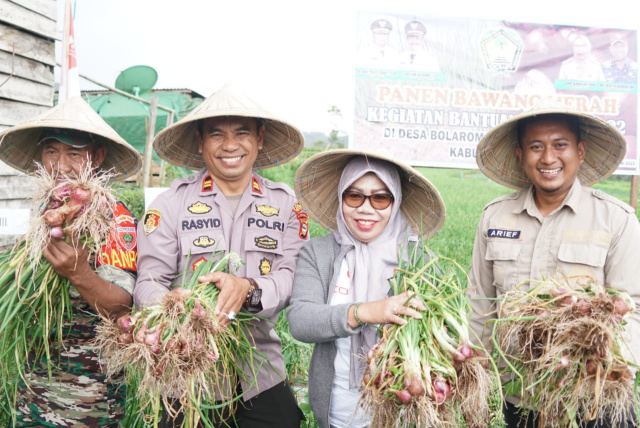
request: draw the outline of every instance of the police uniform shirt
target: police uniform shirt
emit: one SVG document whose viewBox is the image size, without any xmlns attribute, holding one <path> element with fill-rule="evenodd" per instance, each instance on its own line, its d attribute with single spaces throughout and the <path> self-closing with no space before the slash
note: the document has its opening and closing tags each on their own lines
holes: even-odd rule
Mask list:
<svg viewBox="0 0 640 428">
<path fill-rule="evenodd" d="M 611 82 L 630 83 L 638 83 L 637 75 L 638 71 L 638 66 L 636 62 L 628 58 L 625 58 L 623 67 L 619 68 L 616 63 L 615 59 L 608 60 L 603 63 L 602 68 L 607 81 Z"/>
<path fill-rule="evenodd" d="M 261 309 L 257 314 L 265 319 L 256 322 L 249 330 L 259 351 L 265 355 L 269 363 L 260 366 L 261 362 L 256 360 L 254 369 L 258 374 L 258 385 L 251 388 L 243 382 L 244 400 L 248 400 L 258 394 L 258 388 L 263 392 L 285 379 L 284 363 L 281 351 L 281 343 L 274 329 L 280 311 L 287 306 L 291 295 L 295 268 L 299 250 L 308 238 L 307 216 L 287 185 L 266 180 L 254 173 L 242 196 L 234 216 L 227 199 L 205 168 L 195 175 L 187 178 L 174 180 L 170 189 L 162 193 L 152 202 L 138 226 L 138 279 L 134 291 L 134 304 L 138 307 L 151 304 L 162 298 L 172 286 L 183 281 L 177 277 L 185 268 L 189 271 L 212 256 L 213 251 L 235 251 L 246 264 L 233 275 L 253 278 L 262 290 Z"/>
<path fill-rule="evenodd" d="M 585 187 L 576 179 L 563 203 L 556 209 L 545 217 L 541 215 L 535 204 L 532 187 L 498 198 L 486 206 L 476 233 L 469 282 L 469 293 L 472 298 L 499 298 L 522 282 L 529 280 L 541 280 L 545 278 L 588 275 L 600 283 L 628 293 L 638 305 L 640 301 L 640 284 L 637 280 L 640 249 L 640 225 L 633 209 L 622 202 L 600 191 Z M 488 348 L 491 327 L 482 335 L 485 322 L 496 315 L 491 313 L 496 307 L 493 301 L 486 300 L 471 300 L 474 311 L 471 318 L 472 329 L 483 339 L 484 345 Z M 630 317 L 627 329 L 630 340 L 630 353 L 626 358 L 637 362 L 640 354 L 640 315 L 636 311 Z"/>
</svg>

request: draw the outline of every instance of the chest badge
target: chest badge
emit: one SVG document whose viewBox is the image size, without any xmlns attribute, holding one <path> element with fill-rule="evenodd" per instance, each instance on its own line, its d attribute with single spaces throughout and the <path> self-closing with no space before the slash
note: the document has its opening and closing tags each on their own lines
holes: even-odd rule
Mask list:
<svg viewBox="0 0 640 428">
<path fill-rule="evenodd" d="M 148 235 L 155 231 L 159 227 L 161 216 L 161 212 L 156 209 L 150 209 L 145 212 L 143 219 L 143 229 L 146 235 Z"/>
<path fill-rule="evenodd" d="M 211 246 L 217 242 L 213 239 L 207 236 L 200 236 L 200 237 L 194 240 L 193 243 L 196 246 L 202 248 L 206 248 Z"/>
<path fill-rule="evenodd" d="M 210 212 L 212 209 L 212 207 L 208 205 L 198 201 L 188 207 L 188 211 L 195 214 L 204 214 Z"/>
<path fill-rule="evenodd" d="M 260 261 L 259 270 L 260 274 L 264 276 L 270 273 L 272 264 L 271 261 L 266 258 L 262 258 Z"/>
<path fill-rule="evenodd" d="M 254 238 L 255 245 L 259 248 L 266 249 L 276 249 L 278 244 L 278 241 L 266 235 L 265 235 L 261 237 Z"/>
<path fill-rule="evenodd" d="M 257 212 L 261 214 L 266 217 L 271 217 L 279 214 L 280 209 L 269 205 L 256 205 L 255 207 Z"/>
<path fill-rule="evenodd" d="M 195 261 L 192 265 L 192 269 L 195 271 L 200 264 L 207 261 L 205 257 L 201 257 Z"/>
<path fill-rule="evenodd" d="M 512 230 L 496 229 L 489 229 L 487 233 L 487 237 L 490 238 L 516 239 L 520 238 L 521 231 L 517 230 L 517 231 Z"/>
</svg>

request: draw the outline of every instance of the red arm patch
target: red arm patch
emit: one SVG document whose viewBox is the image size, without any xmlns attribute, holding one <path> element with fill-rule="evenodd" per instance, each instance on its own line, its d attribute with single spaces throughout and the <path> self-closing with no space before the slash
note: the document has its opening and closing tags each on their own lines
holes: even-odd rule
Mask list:
<svg viewBox="0 0 640 428">
<path fill-rule="evenodd" d="M 137 272 L 137 236 L 136 231 L 137 221 L 128 209 L 122 202 L 119 201 L 111 207 L 113 214 L 111 235 L 107 243 L 103 245 L 101 254 L 96 261 L 97 266 L 109 265 L 135 273 Z"/>
</svg>

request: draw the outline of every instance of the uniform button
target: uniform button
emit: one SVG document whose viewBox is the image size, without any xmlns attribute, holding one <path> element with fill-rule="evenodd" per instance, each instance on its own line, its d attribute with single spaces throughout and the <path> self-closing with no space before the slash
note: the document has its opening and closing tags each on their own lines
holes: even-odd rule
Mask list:
<svg viewBox="0 0 640 428">
<path fill-rule="evenodd" d="M 195 178 L 195 176 L 191 175 L 186 178 L 190 181 L 194 180 Z"/>
<path fill-rule="evenodd" d="M 602 191 L 598 190 L 595 190 L 594 195 L 598 197 L 601 197 L 602 195 Z"/>
</svg>

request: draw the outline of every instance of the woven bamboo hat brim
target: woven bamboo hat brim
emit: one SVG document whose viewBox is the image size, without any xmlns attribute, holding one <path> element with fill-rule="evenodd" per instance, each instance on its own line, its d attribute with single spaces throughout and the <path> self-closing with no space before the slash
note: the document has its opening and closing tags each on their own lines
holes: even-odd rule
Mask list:
<svg viewBox="0 0 640 428">
<path fill-rule="evenodd" d="M 302 150 L 304 146 L 304 138 L 302 133 L 294 126 L 271 113 L 246 96 L 240 89 L 233 85 L 227 84 L 205 100 L 184 118 L 160 132 L 154 140 L 154 148 L 158 155 L 171 164 L 197 170 L 205 166 L 203 156 L 198 151 L 198 142 L 196 134 L 198 120 L 215 117 L 230 116 L 253 117 L 262 119 L 266 127 L 264 138 L 263 147 L 259 152 L 254 165 L 254 169 L 264 169 L 283 164 L 296 157 Z"/>
<path fill-rule="evenodd" d="M 531 109 L 515 116 L 488 131 L 478 145 L 476 151 L 476 162 L 483 174 L 492 180 L 504 186 L 518 190 L 530 186 L 531 182 L 523 170 L 514 151 L 518 145 L 517 124 L 518 120 L 534 116 L 556 113 L 571 115 L 579 118 L 581 139 L 586 142 L 587 149 L 585 159 L 578 172 L 578 177 L 583 185 L 590 186 L 608 177 L 618 168 L 626 153 L 626 141 L 623 135 L 614 127 L 605 121 L 589 114 L 575 111 L 556 104 L 551 101 L 544 101 Z"/>
<path fill-rule="evenodd" d="M 106 149 L 106 156 L 100 168 L 113 174 L 112 180 L 122 180 L 135 174 L 139 171 L 142 165 L 142 159 L 138 151 L 121 138 L 80 96 L 74 97 L 34 118 L 21 123 L 13 127 L 0 132 L 0 159 L 9 165 L 19 170 L 28 173 L 37 169 L 35 162 L 41 162 L 39 140 L 45 128 L 54 128 L 82 131 L 92 134 L 95 141 L 103 144 Z"/>
<path fill-rule="evenodd" d="M 306 160 L 299 168 L 295 176 L 294 189 L 299 201 L 313 219 L 323 227 L 331 231 L 337 227 L 336 216 L 340 200 L 338 196 L 338 187 L 342 173 L 346 165 L 356 156 L 363 156 L 388 162 L 396 166 L 400 172 L 402 193 L 401 210 L 414 231 L 425 239 L 433 236 L 441 229 L 445 221 L 446 213 L 444 202 L 435 186 L 415 169 L 382 154 L 349 149 L 336 149 L 319 153 Z"/>
</svg>

